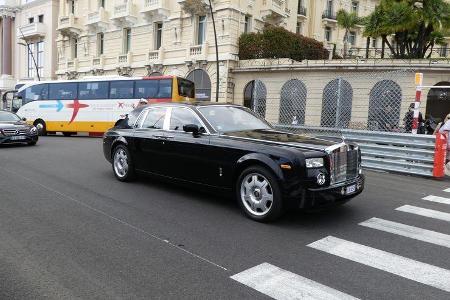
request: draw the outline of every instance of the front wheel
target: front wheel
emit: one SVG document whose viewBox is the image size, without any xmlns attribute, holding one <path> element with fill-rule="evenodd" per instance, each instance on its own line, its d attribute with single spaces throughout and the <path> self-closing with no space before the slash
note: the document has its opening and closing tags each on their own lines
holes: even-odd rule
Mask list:
<svg viewBox="0 0 450 300">
<path fill-rule="evenodd" d="M 129 151 L 126 146 L 122 145 L 118 145 L 114 150 L 113 155 L 113 164 L 112 162 L 113 170 L 115 175 L 118 180 L 123 182 L 127 182 L 131 181 L 135 179 L 134 165 Z"/>
<path fill-rule="evenodd" d="M 264 167 L 254 166 L 246 169 L 242 172 L 237 181 L 236 192 L 238 201 L 241 208 L 248 217 L 256 221 L 263 222 L 267 222 L 275 220 L 281 216 L 283 212 L 283 202 L 280 187 L 274 175 Z"/>
<path fill-rule="evenodd" d="M 46 124 L 43 120 L 39 120 L 35 122 L 34 125 L 38 130 L 38 134 L 41 136 L 46 136 L 47 134 L 46 128 Z"/>
</svg>

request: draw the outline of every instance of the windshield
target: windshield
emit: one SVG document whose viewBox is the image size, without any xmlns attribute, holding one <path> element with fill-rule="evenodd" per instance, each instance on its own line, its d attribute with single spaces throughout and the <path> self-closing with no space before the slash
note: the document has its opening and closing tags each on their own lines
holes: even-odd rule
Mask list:
<svg viewBox="0 0 450 300">
<path fill-rule="evenodd" d="M 0 122 L 13 122 L 20 121 L 20 118 L 16 115 L 12 113 L 8 112 L 0 111 Z"/>
<path fill-rule="evenodd" d="M 261 129 L 271 129 L 271 127 L 265 120 L 261 119 L 253 114 L 250 110 L 242 107 L 230 106 L 207 106 L 203 107 L 200 107 L 199 110 L 208 121 L 212 125 L 215 130 L 222 133 L 227 132 L 241 131 Z"/>
</svg>

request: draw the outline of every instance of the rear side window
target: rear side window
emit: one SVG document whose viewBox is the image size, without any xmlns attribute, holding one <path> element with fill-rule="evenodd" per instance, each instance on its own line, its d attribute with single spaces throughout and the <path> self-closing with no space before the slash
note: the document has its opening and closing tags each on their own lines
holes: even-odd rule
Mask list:
<svg viewBox="0 0 450 300">
<path fill-rule="evenodd" d="M 109 82 L 81 82 L 83 83 L 79 83 L 79 99 L 81 100 L 98 99 L 105 99 L 109 98 Z"/>
<path fill-rule="evenodd" d="M 22 93 L 22 97 L 24 100 L 24 104 L 34 101 L 45 100 L 49 99 L 48 98 L 48 84 L 39 84 L 26 88 Z"/>
<path fill-rule="evenodd" d="M 146 115 L 141 127 L 142 128 L 159 129 L 163 129 L 164 122 L 166 114 L 166 108 L 152 108 L 154 109 L 149 109 L 147 115 Z"/>
<path fill-rule="evenodd" d="M 172 98 L 172 79 L 164 79 L 162 80 L 144 80 L 136 81 L 136 98 L 142 98 L 147 99 L 152 98 L 157 99 L 168 98 Z"/>
<path fill-rule="evenodd" d="M 134 99 L 134 81 L 129 80 L 131 81 L 112 81 L 110 84 L 110 98 L 113 99 Z"/>
<path fill-rule="evenodd" d="M 51 83 L 53 84 L 49 84 L 49 99 L 54 100 L 72 100 L 77 99 L 77 92 L 78 84 L 76 83 Z"/>
</svg>

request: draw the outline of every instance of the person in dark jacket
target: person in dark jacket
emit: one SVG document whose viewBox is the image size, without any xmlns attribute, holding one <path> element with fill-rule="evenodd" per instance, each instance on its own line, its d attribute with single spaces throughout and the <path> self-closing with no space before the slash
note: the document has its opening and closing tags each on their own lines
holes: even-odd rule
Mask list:
<svg viewBox="0 0 450 300">
<path fill-rule="evenodd" d="M 411 103 L 408 111 L 405 115 L 404 120 L 403 118 L 405 128 L 405 132 L 410 133 L 412 132 L 414 119 L 414 113 L 415 103 Z M 421 112 L 419 112 L 418 123 L 418 134 L 425 134 L 425 131 L 424 120 Z"/>
</svg>

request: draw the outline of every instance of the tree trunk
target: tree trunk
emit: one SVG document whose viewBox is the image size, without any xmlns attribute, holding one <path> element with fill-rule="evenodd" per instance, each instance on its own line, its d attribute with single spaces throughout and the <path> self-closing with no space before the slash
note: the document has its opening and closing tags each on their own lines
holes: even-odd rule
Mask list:
<svg viewBox="0 0 450 300">
<path fill-rule="evenodd" d="M 386 39 L 382 38 L 382 48 L 381 52 L 382 50 L 381 57 L 382 58 L 384 58 L 385 54 L 385 40 Z"/>
<path fill-rule="evenodd" d="M 369 53 L 370 41 L 370 37 L 367 37 L 366 44 L 366 59 L 370 58 L 369 57 Z"/>
</svg>

